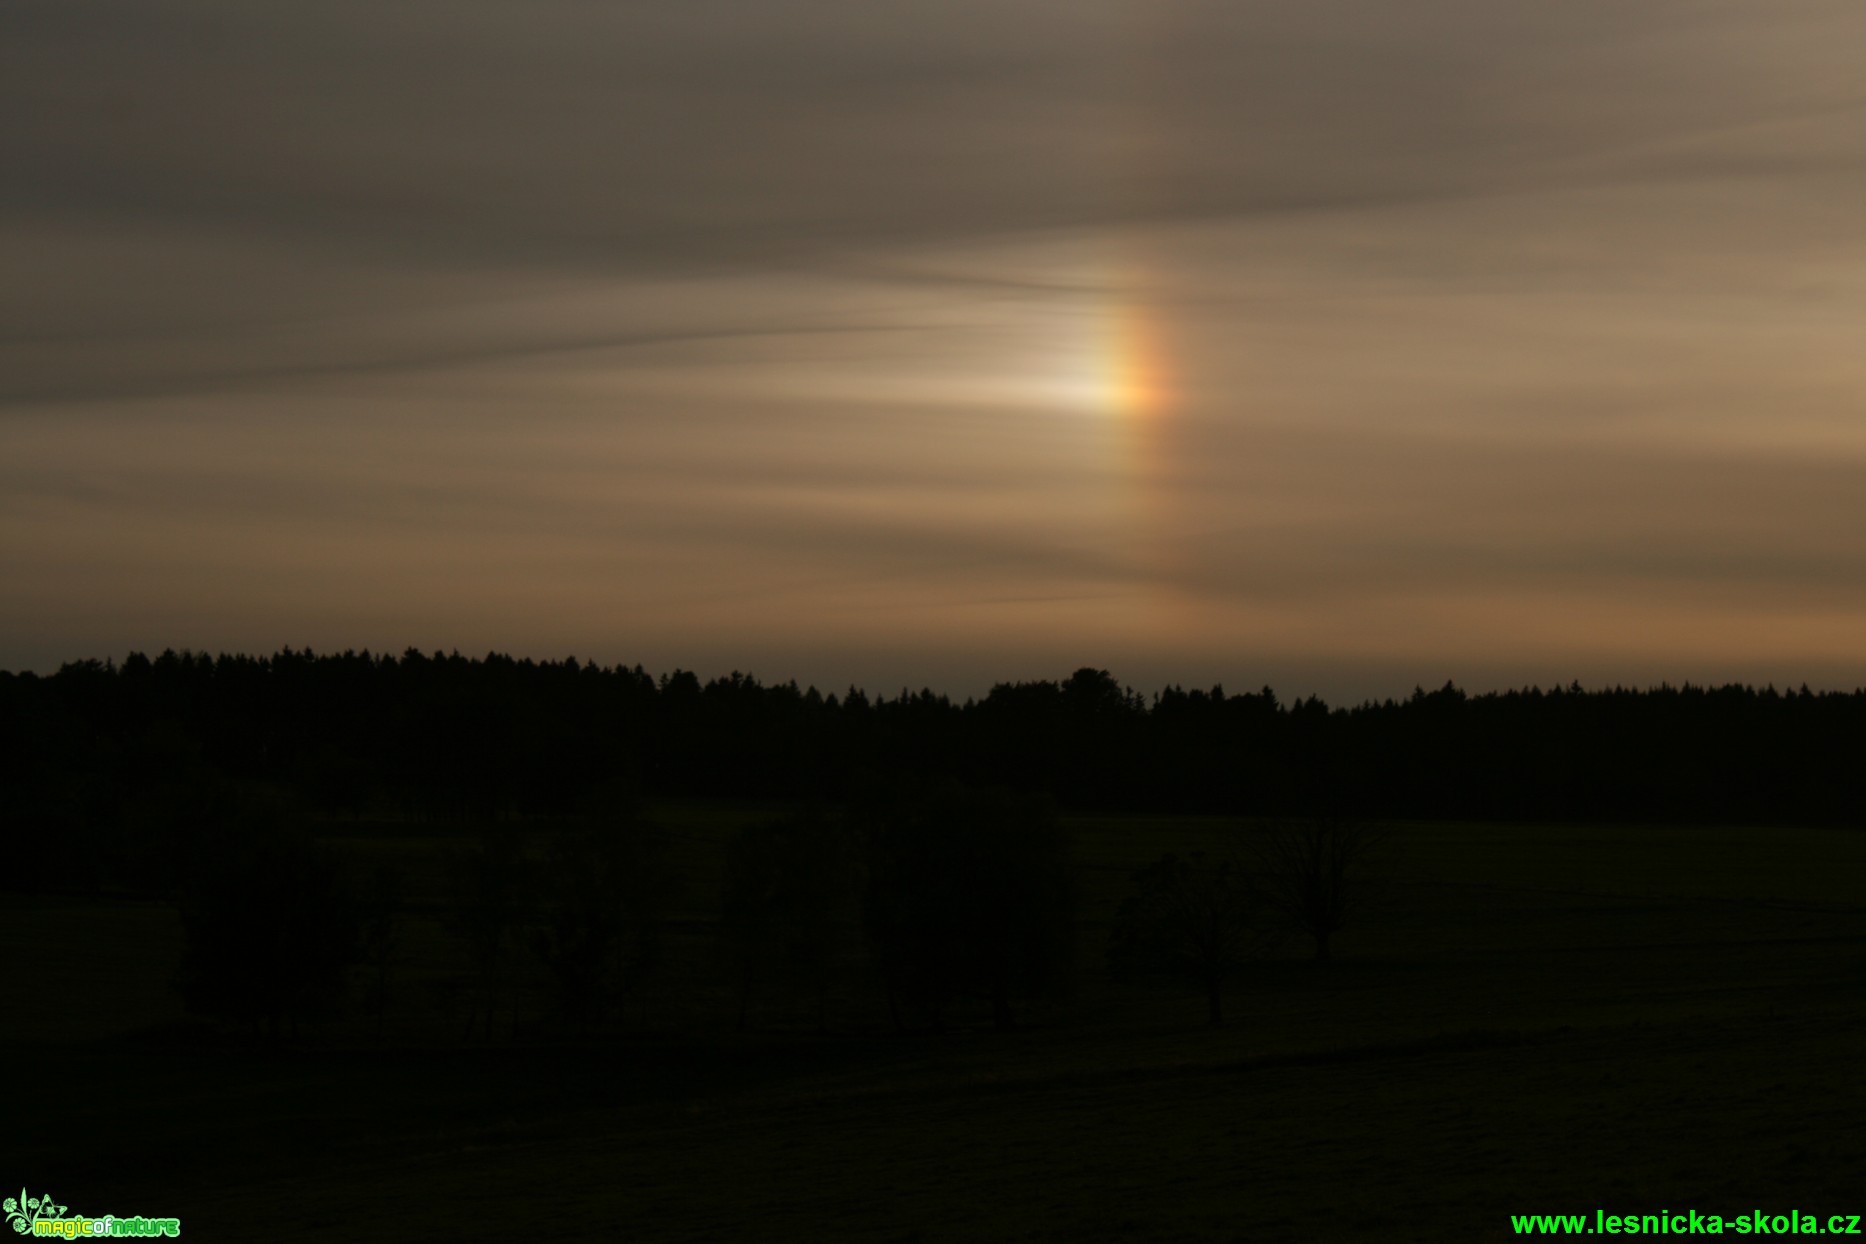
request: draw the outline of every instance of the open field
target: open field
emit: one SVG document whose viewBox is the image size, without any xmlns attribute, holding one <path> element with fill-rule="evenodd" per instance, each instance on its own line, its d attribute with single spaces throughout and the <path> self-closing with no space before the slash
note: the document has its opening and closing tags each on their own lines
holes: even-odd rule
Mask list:
<svg viewBox="0 0 1866 1244">
<path fill-rule="evenodd" d="M 0 1178 L 53 1194 L 77 1212 L 179 1215 L 189 1236 L 212 1239 L 495 1240 L 548 1229 L 563 1238 L 700 1240 L 1241 1239 L 1453 1240 L 1505 1237 L 1510 1212 L 1866 1212 L 1866 1078 L 1858 1073 L 1866 995 L 1866 835 L 1838 830 L 1397 825 L 1378 903 L 1341 935 L 1334 964 L 1309 963 L 1298 944 L 1264 963 L 1229 1003 L 1227 1027 L 1209 1030 L 1196 992 L 1111 983 L 1100 969 L 1108 922 L 1132 869 L 1165 851 L 1218 850 L 1234 827 L 1218 820 L 1074 819 L 1081 892 L 1078 982 L 1071 996 L 1023 1006 L 1017 1033 L 995 1034 L 982 1003 L 945 1034 L 897 1034 L 859 980 L 837 997 L 822 1033 L 813 1007 L 762 998 L 746 1031 L 708 958 L 725 842 L 764 809 L 676 804 L 656 813 L 678 844 L 668 971 L 613 1030 L 570 1040 L 541 1020 L 521 979 L 516 1027 L 467 1043 L 445 999 L 460 966 L 440 914 L 450 837 L 427 826 L 330 825 L 326 840 L 361 867 L 390 862 L 408 874 L 414 912 L 380 1044 L 367 1016 L 334 1020 L 274 1054 L 185 1019 L 169 983 L 182 942 L 173 909 L 131 899 L 10 898 L 0 917 L 9 1002 L 0 1016 L 9 1121 Z"/>
</svg>

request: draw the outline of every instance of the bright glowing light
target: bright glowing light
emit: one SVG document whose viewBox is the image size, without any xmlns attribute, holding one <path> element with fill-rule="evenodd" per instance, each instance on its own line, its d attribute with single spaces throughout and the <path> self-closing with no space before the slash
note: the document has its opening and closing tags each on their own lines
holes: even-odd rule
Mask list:
<svg viewBox="0 0 1866 1244">
<path fill-rule="evenodd" d="M 1146 305 L 1125 301 L 1112 308 L 1107 319 L 1105 352 L 1104 405 L 1113 415 L 1144 420 L 1165 412 L 1171 398 L 1165 361 L 1156 322 Z"/>
</svg>

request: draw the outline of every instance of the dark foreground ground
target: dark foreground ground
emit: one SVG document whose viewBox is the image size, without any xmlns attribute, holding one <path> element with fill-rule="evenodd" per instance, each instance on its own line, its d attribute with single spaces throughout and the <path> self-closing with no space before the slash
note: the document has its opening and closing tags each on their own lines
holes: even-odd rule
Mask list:
<svg viewBox="0 0 1866 1244">
<path fill-rule="evenodd" d="M 376 824 L 333 829 L 331 841 L 361 862 L 393 861 L 414 879 L 416 912 L 389 1022 L 338 1019 L 274 1053 L 184 1016 L 170 986 L 181 935 L 174 910 L 144 901 L 8 897 L 0 915 L 6 1003 L 0 1011 L 0 1183 L 50 1194 L 74 1213 L 178 1216 L 188 1239 L 502 1240 L 532 1235 L 615 1240 L 1473 1240 L 1509 1237 L 1511 1213 L 1866 1213 L 1866 835 L 1842 831 L 1444 826 L 1399 826 L 1378 905 L 1343 935 L 1334 964 L 1308 963 L 1292 945 L 1232 995 L 1226 1028 L 1209 1030 L 1197 994 L 1111 983 L 1099 969 L 1109 919 L 1131 869 L 1165 851 L 1215 846 L 1222 822 L 1138 819 L 1073 821 L 1084 884 L 1075 995 L 1025 1006 L 1017 1033 L 996 1034 L 982 1005 L 944 1034 L 894 1034 L 872 995 L 836 997 L 821 1032 L 814 1004 L 762 998 L 745 1028 L 704 965 L 721 845 L 756 809 L 682 806 L 661 811 L 683 842 L 681 909 L 667 978 L 614 1030 L 572 1039 L 519 1009 L 517 1029 L 467 1041 L 446 1002 L 455 965 L 441 923 L 423 912 L 449 839 L 435 831 Z"/>
</svg>

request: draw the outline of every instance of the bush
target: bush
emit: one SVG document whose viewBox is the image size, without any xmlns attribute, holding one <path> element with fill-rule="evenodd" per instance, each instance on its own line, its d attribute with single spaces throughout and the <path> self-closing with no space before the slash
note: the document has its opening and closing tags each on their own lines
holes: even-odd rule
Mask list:
<svg viewBox="0 0 1866 1244">
<path fill-rule="evenodd" d="M 870 814 L 867 928 L 879 954 L 897 1025 L 903 1001 L 922 1019 L 940 1028 L 950 998 L 967 995 L 989 1001 L 997 1028 L 1013 1028 L 1012 1000 L 1057 990 L 1067 979 L 1072 958 L 1073 879 L 1067 842 L 1044 799 L 946 786 L 923 798 Z"/>
<path fill-rule="evenodd" d="M 285 808 L 263 796 L 248 796 L 237 811 L 229 810 L 193 864 L 193 875 L 184 882 L 181 913 L 186 939 L 180 986 L 186 1003 L 194 1012 L 263 1024 L 270 1040 L 278 1041 L 282 1028 L 328 1009 L 341 996 L 346 970 L 357 956 L 357 918 L 351 896 L 336 862 L 317 847 Z"/>
</svg>

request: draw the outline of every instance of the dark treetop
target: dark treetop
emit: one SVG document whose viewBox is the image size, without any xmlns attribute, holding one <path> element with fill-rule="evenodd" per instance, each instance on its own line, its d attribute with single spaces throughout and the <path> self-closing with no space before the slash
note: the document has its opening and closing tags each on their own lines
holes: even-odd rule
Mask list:
<svg viewBox="0 0 1866 1244">
<path fill-rule="evenodd" d="M 281 787 L 323 813 L 487 817 L 568 815 L 597 785 L 623 778 L 650 795 L 842 800 L 870 781 L 922 776 L 1051 793 L 1064 808 L 1265 815 L 1318 812 L 1372 817 L 1837 823 L 1866 820 L 1866 769 L 1853 764 L 1866 740 L 1866 693 L 1785 692 L 1741 686 L 1523 690 L 1472 696 L 1453 687 L 1339 709 L 1312 698 L 1284 704 L 1269 690 L 1240 694 L 1170 687 L 1146 699 L 1092 668 L 1063 680 L 1005 684 L 963 704 L 926 690 L 876 698 L 854 689 L 840 696 L 735 674 L 703 683 L 688 671 L 653 677 L 637 667 L 420 653 L 319 655 L 287 649 L 269 658 L 165 652 L 157 659 L 70 663 L 49 677 L 0 673 L 0 739 L 10 816 L 25 822 L 95 820 L 149 788 L 194 771 Z"/>
</svg>

